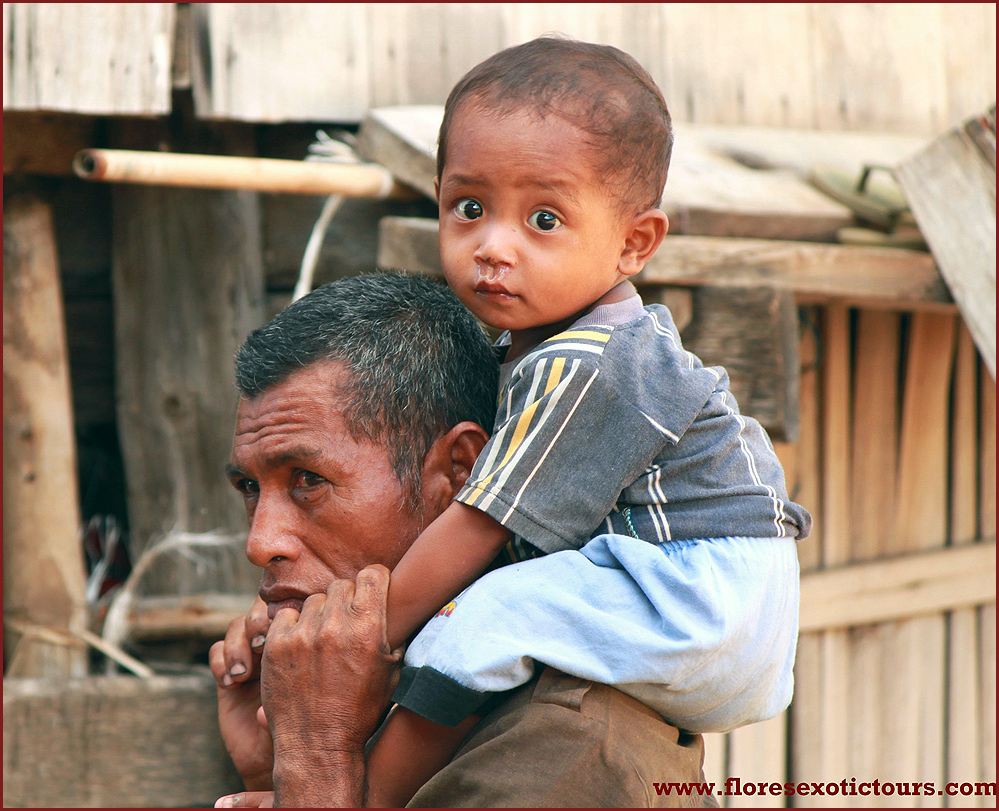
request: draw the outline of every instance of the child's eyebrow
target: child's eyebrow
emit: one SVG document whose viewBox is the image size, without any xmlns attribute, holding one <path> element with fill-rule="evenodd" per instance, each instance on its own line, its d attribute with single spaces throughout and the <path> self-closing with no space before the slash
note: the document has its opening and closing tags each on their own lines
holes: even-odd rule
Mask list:
<svg viewBox="0 0 999 811">
<path fill-rule="evenodd" d="M 573 203 L 578 204 L 579 200 L 575 187 L 572 183 L 555 178 L 537 178 L 518 185 L 533 187 L 541 190 L 555 192 L 565 197 Z M 442 184 L 442 189 L 449 189 L 455 187 L 479 186 L 488 184 L 488 179 L 484 177 L 468 175 L 450 175 Z"/>
</svg>

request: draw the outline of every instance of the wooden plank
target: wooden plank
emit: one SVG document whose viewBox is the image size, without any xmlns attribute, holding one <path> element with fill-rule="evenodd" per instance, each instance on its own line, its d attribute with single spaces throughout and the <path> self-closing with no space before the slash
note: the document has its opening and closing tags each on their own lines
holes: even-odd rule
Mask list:
<svg viewBox="0 0 999 811">
<path fill-rule="evenodd" d="M 905 5 L 882 3 L 878 4 L 814 4 L 810 6 L 810 33 L 814 49 L 812 66 L 801 69 L 811 76 L 816 106 L 812 126 L 826 130 L 882 130 L 890 132 L 932 134 L 945 126 L 942 116 L 946 106 L 946 91 L 943 79 L 943 41 L 939 6 L 921 6 L 918 14 Z"/>
<path fill-rule="evenodd" d="M 841 157 L 835 162 L 858 174 L 865 160 L 891 158 L 892 164 L 923 141 L 871 135 L 863 137 L 753 129 L 750 142 L 744 142 L 741 128 L 706 128 L 679 123 L 662 208 L 670 215 L 673 234 L 747 237 L 752 238 L 834 241 L 837 230 L 853 223 L 853 214 L 844 206 L 819 192 L 805 181 L 817 161 L 829 164 L 835 154 Z M 423 104 L 369 110 L 358 131 L 360 150 L 368 159 L 387 167 L 397 177 L 433 199 L 436 145 L 443 107 Z"/>
<path fill-rule="evenodd" d="M 728 774 L 727 761 L 727 746 L 728 736 L 724 734 L 711 733 L 703 735 L 705 755 L 704 756 L 703 771 L 706 783 L 715 783 L 715 795 L 721 807 L 726 807 L 726 797 L 719 792 Z"/>
<path fill-rule="evenodd" d="M 900 445 L 896 535 L 891 553 L 926 551 L 944 546 L 947 537 L 948 489 L 948 436 L 950 389 L 956 317 L 918 312 L 911 319 L 906 359 Z M 941 616 L 918 618 L 898 623 L 885 642 L 883 676 L 886 690 L 893 690 L 897 700 L 886 705 L 884 715 L 885 730 L 898 737 L 899 745 L 885 749 L 882 770 L 884 779 L 906 779 L 903 775 L 919 774 L 920 779 L 941 783 L 944 777 L 945 619 Z M 922 805 L 939 806 L 943 802 L 939 796 L 919 798 Z"/>
<path fill-rule="evenodd" d="M 224 637 L 231 620 L 247 613 L 253 596 L 224 594 L 177 595 L 139 598 L 131 602 L 128 618 L 128 639 L 139 641 L 194 637 L 216 640 Z"/>
<path fill-rule="evenodd" d="M 4 202 L 3 331 L 3 497 L 4 619 L 65 631 L 85 626 L 84 568 L 78 534 L 80 522 L 73 419 L 61 289 L 51 208 L 37 198 L 16 195 Z M 11 675 L 60 677 L 86 673 L 87 655 L 82 647 L 50 644 L 42 639 L 10 631 L 4 634 L 4 656 Z"/>
<path fill-rule="evenodd" d="M 436 175 L 436 145 L 443 112 L 443 106 L 427 104 L 410 104 L 398 106 L 371 109 L 365 114 L 357 133 L 357 150 L 364 158 L 384 166 L 400 181 L 418 190 L 431 200 L 436 199 L 433 182 Z"/>
<path fill-rule="evenodd" d="M 979 507 L 979 532 L 995 538 L 996 530 L 996 388 L 994 379 L 990 379 L 986 367 L 981 363 L 979 370 L 980 390 L 981 394 L 979 424 L 980 428 Z M 996 716 L 996 609 L 993 605 L 984 607 L 979 612 L 980 638 L 980 663 L 982 744 L 981 757 L 983 779 L 992 783 L 996 782 Z"/>
<path fill-rule="evenodd" d="M 884 472 L 896 470 L 899 412 L 900 314 L 888 311 L 861 310 L 857 315 L 853 388 L 851 561 L 876 561 L 890 545 L 894 529 L 895 477 Z M 850 629 L 850 701 L 845 711 L 850 721 L 849 773 L 865 780 L 875 779 L 882 746 L 880 723 L 883 705 L 891 700 L 891 696 L 882 694 L 881 667 L 882 628 L 867 625 Z M 824 615 L 824 609 L 814 605 L 808 609 L 812 588 L 807 584 L 803 589 L 806 611 L 813 617 L 815 607 Z M 892 595 L 895 602 L 905 603 L 908 593 Z"/>
<path fill-rule="evenodd" d="M 377 3 L 367 5 L 367 32 L 370 37 L 371 81 L 371 106 L 422 104 L 441 104 L 456 81 L 477 63 L 506 45 L 503 4 L 451 4 Z"/>
<path fill-rule="evenodd" d="M 753 795 L 745 791 L 739 796 L 732 798 L 731 806 L 741 808 L 782 808 L 788 805 L 788 799 L 783 793 L 783 786 L 787 781 L 786 767 L 787 751 L 787 713 L 783 713 L 766 721 L 738 728 L 729 733 L 729 774 L 740 778 L 744 782 L 775 784 L 781 785 L 781 794 L 777 796 L 756 791 Z"/>
<path fill-rule="evenodd" d="M 194 35 L 199 46 L 193 50 L 192 79 L 196 112 L 199 117 L 264 122 L 295 121 L 358 121 L 370 104 L 370 60 L 364 3 L 301 3 L 271 4 L 207 3 L 194 5 Z"/>
<path fill-rule="evenodd" d="M 977 782 L 981 780 L 981 702 L 978 611 L 970 608 L 953 611 L 948 618 L 949 648 L 948 652 L 947 709 L 947 780 L 957 782 Z M 958 333 L 951 411 L 950 542 L 956 548 L 970 544 L 976 539 L 978 528 L 978 360 L 973 341 L 966 327 L 961 324 Z M 980 808 L 984 798 L 967 796 L 955 804 Z"/>
<path fill-rule="evenodd" d="M 218 468 L 231 449 L 231 424 L 237 398 L 232 382 L 232 357 L 242 341 L 263 319 L 263 286 L 258 201 L 252 193 L 127 186 L 113 188 L 113 264 L 118 422 L 128 487 L 129 518 L 133 560 L 155 539 L 170 530 L 208 531 L 219 529 L 240 530 L 246 526 L 242 508 Z M 123 140 L 141 137 L 137 132 L 127 131 L 114 136 Z"/>
<path fill-rule="evenodd" d="M 4 5 L 4 109 L 44 110 L 102 115 L 160 115 L 170 112 L 171 68 L 175 3 L 17 3 Z"/>
<path fill-rule="evenodd" d="M 662 46 L 664 62 L 662 88 L 676 121 L 729 125 L 750 124 L 777 127 L 814 127 L 814 83 L 810 70 L 814 43 L 810 7 L 806 4 L 662 4 L 664 19 Z M 753 61 L 753 68 L 747 70 L 746 43 L 751 41 L 768 59 Z"/>
<path fill-rule="evenodd" d="M 941 136 L 897 167 L 896 174 L 941 272 L 971 331 L 978 349 L 995 379 L 996 315 L 996 286 L 995 114 L 993 105 L 990 129 L 983 127 L 985 137 L 991 137 L 991 162 L 987 159 L 963 127 Z"/>
<path fill-rule="evenodd" d="M 828 306 L 823 315 L 821 378 L 822 418 L 821 431 L 822 451 L 821 476 L 823 519 L 821 557 L 823 569 L 848 562 L 850 551 L 850 421 L 851 379 L 850 313 L 844 306 Z M 819 708 L 820 757 L 816 774 L 820 779 L 833 780 L 846 773 L 848 758 L 849 725 L 842 709 L 848 702 L 849 668 L 849 638 L 846 630 L 825 631 L 821 637 L 822 677 Z"/>
<path fill-rule="evenodd" d="M 725 287 L 766 287 L 793 292 L 800 299 L 837 301 L 886 308 L 924 308 L 953 311 L 952 300 L 929 254 L 898 249 L 714 237 L 668 236 L 660 249 L 635 280 L 636 284 L 670 284 Z M 441 276 L 436 219 L 386 217 L 380 222 L 378 266 Z"/>
<path fill-rule="evenodd" d="M 803 327 L 800 339 L 800 354 L 802 362 L 800 406 L 800 432 L 792 478 L 788 480 L 789 495 L 812 513 L 813 527 L 810 537 L 799 543 L 799 560 L 803 574 L 821 567 L 821 541 L 824 511 L 821 499 L 821 475 L 820 402 L 818 358 L 819 348 L 819 310 L 815 307 L 806 307 L 801 310 Z M 804 632 L 799 635 L 794 671 L 795 691 L 790 710 L 790 732 L 792 747 L 789 757 L 789 778 L 802 780 L 818 774 L 821 763 L 822 747 L 819 738 L 821 727 L 821 697 L 822 685 L 821 634 Z"/>
<path fill-rule="evenodd" d="M 708 366 L 723 365 L 729 374 L 731 390 L 737 401 L 741 412 L 758 420 L 775 441 L 795 441 L 798 433 L 799 372 L 797 308 L 791 293 L 765 288 L 698 288 L 693 291 L 693 309 L 690 323 L 682 334 L 684 345 Z"/>
<path fill-rule="evenodd" d="M 218 730 L 214 681 L 207 675 L 142 678 L 106 677 L 68 680 L 48 679 L 4 679 L 3 750 L 4 805 L 10 807 L 211 807 L 218 796 L 241 789 L 241 782 L 227 754 Z"/>
<path fill-rule="evenodd" d="M 996 3 L 948 3 L 942 5 L 942 29 L 944 52 L 944 76 L 947 104 L 945 126 L 955 126 L 996 101 Z"/>
<path fill-rule="evenodd" d="M 5 176 L 15 174 L 72 175 L 72 160 L 78 150 L 93 146 L 97 137 L 97 123 L 95 119 L 87 117 L 48 113 L 10 112 L 5 111 L 3 118 L 4 129 L 3 172 Z"/>
<path fill-rule="evenodd" d="M 800 632 L 805 633 L 818 630 L 850 627 L 993 603 L 996 595 L 995 552 L 994 539 L 980 542 L 863 563 L 855 563 L 803 574 L 801 580 Z"/>
</svg>

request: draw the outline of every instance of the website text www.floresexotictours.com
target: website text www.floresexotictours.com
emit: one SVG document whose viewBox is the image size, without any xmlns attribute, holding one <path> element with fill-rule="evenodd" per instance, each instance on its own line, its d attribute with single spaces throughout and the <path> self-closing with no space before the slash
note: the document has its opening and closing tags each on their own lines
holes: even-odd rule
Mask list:
<svg viewBox="0 0 999 811">
<path fill-rule="evenodd" d="M 719 796 L 823 796 L 827 797 L 848 796 L 943 796 L 960 797 L 981 796 L 996 797 L 996 784 L 992 782 L 949 782 L 941 786 L 931 781 L 915 782 L 882 781 L 878 780 L 862 781 L 855 778 L 844 779 L 838 782 L 772 782 L 746 781 L 736 777 L 729 777 L 722 783 L 654 782 L 653 787 L 658 795 L 702 796 L 712 794 Z"/>
</svg>

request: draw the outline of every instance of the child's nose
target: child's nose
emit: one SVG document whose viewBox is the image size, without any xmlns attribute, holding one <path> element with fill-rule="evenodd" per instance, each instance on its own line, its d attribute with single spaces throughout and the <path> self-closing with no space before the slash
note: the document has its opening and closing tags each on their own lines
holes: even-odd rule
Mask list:
<svg viewBox="0 0 999 811">
<path fill-rule="evenodd" d="M 512 268 L 516 265 L 516 229 L 497 225 L 484 231 L 481 236 L 481 240 L 473 258 L 480 266 Z"/>
</svg>

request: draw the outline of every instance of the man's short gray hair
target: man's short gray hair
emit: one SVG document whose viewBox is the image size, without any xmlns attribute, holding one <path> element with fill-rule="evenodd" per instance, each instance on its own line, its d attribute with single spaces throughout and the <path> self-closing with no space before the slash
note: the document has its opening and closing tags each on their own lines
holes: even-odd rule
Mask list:
<svg viewBox="0 0 999 811">
<path fill-rule="evenodd" d="M 235 355 L 236 385 L 244 397 L 253 398 L 281 383 L 296 372 L 324 360 L 339 361 L 349 370 L 344 417 L 353 439 L 378 441 L 387 447 L 396 474 L 402 484 L 410 507 L 416 506 L 421 484 L 420 473 L 424 458 L 435 440 L 462 421 L 473 421 L 491 433 L 498 390 L 498 360 L 480 324 L 447 287 L 429 278 L 398 273 L 372 273 L 325 284 L 298 300 L 250 335 Z"/>
</svg>

